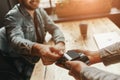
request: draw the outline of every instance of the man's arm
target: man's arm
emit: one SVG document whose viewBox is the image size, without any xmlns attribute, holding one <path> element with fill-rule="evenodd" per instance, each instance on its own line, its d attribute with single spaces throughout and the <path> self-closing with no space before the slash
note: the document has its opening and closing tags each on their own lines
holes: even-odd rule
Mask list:
<svg viewBox="0 0 120 80">
<path fill-rule="evenodd" d="M 102 61 L 105 65 L 107 65 L 115 63 L 120 62 L 120 42 L 118 42 L 114 44 L 104 48 L 100 50 L 99 51 L 100 56 Z"/>
<path fill-rule="evenodd" d="M 102 62 L 106 65 L 109 65 L 115 63 L 120 62 L 120 42 L 118 42 L 116 43 L 111 45 L 97 51 L 84 50 L 80 50 L 80 49 L 76 51 L 84 53 L 87 57 L 88 56 L 89 59 L 91 64 L 93 64 L 97 63 Z"/>
<path fill-rule="evenodd" d="M 6 15 L 5 22 L 6 34 L 9 44 L 11 48 L 12 49 L 17 53 L 25 55 L 31 55 L 31 51 L 32 47 L 35 43 L 36 42 L 33 42 L 27 39 L 25 39 L 25 37 L 21 27 L 21 25 L 23 21 L 22 17 L 21 17 L 19 13 L 16 17 L 16 13 L 14 13 L 11 11 L 10 10 L 9 14 Z"/>
<path fill-rule="evenodd" d="M 70 67 L 69 74 L 75 78 L 77 80 L 81 80 L 81 78 L 85 78 L 85 80 L 87 79 L 90 80 L 120 80 L 120 75 L 118 75 L 108 72 L 98 69 L 94 67 L 91 67 L 80 61 L 67 61 L 66 64 Z"/>
<path fill-rule="evenodd" d="M 81 74 L 85 76 L 85 78 L 87 78 L 89 80 L 120 80 L 120 75 L 113 74 L 108 72 L 103 71 L 94 67 L 86 67 L 81 70 Z"/>
<path fill-rule="evenodd" d="M 45 9 L 40 8 L 39 11 L 40 9 L 40 13 L 44 21 L 42 22 L 44 22 L 46 31 L 48 31 L 53 37 L 53 39 L 55 43 L 62 42 L 64 43 L 65 39 L 63 34 L 61 30 L 59 28 L 47 14 L 44 10 Z"/>
</svg>

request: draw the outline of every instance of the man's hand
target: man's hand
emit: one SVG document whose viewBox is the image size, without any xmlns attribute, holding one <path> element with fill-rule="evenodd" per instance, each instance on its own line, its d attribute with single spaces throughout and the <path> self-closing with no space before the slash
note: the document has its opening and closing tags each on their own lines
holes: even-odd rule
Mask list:
<svg viewBox="0 0 120 80">
<path fill-rule="evenodd" d="M 90 59 L 90 64 L 93 64 L 101 62 L 101 60 L 100 53 L 98 51 L 94 51 L 84 50 L 79 50 L 82 51 L 87 57 L 88 55 L 89 61 Z"/>
<path fill-rule="evenodd" d="M 62 58 L 63 52 L 62 54 L 61 49 L 59 50 L 58 48 L 47 45 L 40 44 L 36 43 L 37 44 L 33 45 L 32 50 L 32 54 L 34 54 L 41 57 L 42 61 L 44 65 L 49 65 L 53 63 L 59 59 L 61 56 Z"/>
<path fill-rule="evenodd" d="M 94 64 L 100 62 L 101 62 L 100 53 L 98 51 L 94 51 L 84 50 L 76 49 L 75 51 L 79 53 L 81 52 L 82 53 L 86 55 L 86 57 L 87 55 L 90 61 L 90 64 Z"/>
<path fill-rule="evenodd" d="M 46 45 L 42 46 L 42 49 L 40 51 L 41 55 L 41 59 L 42 59 L 44 65 L 48 65 L 53 63 L 59 59 L 59 58 L 64 54 L 60 52 L 62 51 L 56 49 L 56 48 L 48 46 L 44 46 Z"/>
<path fill-rule="evenodd" d="M 67 65 L 70 67 L 69 74 L 69 75 L 73 76 L 76 80 L 81 80 L 81 76 L 80 72 L 83 68 L 88 67 L 86 64 L 80 61 L 67 61 L 66 64 Z"/>
</svg>

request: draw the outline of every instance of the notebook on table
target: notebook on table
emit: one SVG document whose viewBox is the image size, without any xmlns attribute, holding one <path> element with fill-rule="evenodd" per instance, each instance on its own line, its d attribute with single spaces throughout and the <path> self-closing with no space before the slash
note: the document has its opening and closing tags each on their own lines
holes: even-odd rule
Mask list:
<svg viewBox="0 0 120 80">
<path fill-rule="evenodd" d="M 95 34 L 93 35 L 97 45 L 99 49 L 106 47 L 120 41 L 120 34 L 119 36 L 117 32 L 106 32 L 108 33 L 103 33 Z"/>
</svg>

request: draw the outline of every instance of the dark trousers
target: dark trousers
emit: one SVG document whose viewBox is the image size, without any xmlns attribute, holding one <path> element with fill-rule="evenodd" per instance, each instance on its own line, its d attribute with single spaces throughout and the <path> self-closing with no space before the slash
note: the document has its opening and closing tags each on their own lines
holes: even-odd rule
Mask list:
<svg viewBox="0 0 120 80">
<path fill-rule="evenodd" d="M 23 77 L 18 73 L 18 72 L 16 68 L 14 67 L 10 61 L 11 60 L 1 55 L 0 56 L 0 80 L 25 80 L 21 78 Z"/>
</svg>

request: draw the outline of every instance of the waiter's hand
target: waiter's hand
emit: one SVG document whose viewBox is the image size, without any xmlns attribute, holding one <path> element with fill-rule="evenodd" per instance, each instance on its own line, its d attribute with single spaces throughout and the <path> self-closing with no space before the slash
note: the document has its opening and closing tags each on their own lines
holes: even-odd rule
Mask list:
<svg viewBox="0 0 120 80">
<path fill-rule="evenodd" d="M 80 61 L 67 61 L 66 64 L 67 65 L 70 67 L 69 74 L 69 75 L 73 76 L 76 80 L 81 80 L 81 76 L 80 71 L 84 68 L 89 66 L 84 63 Z"/>
</svg>

